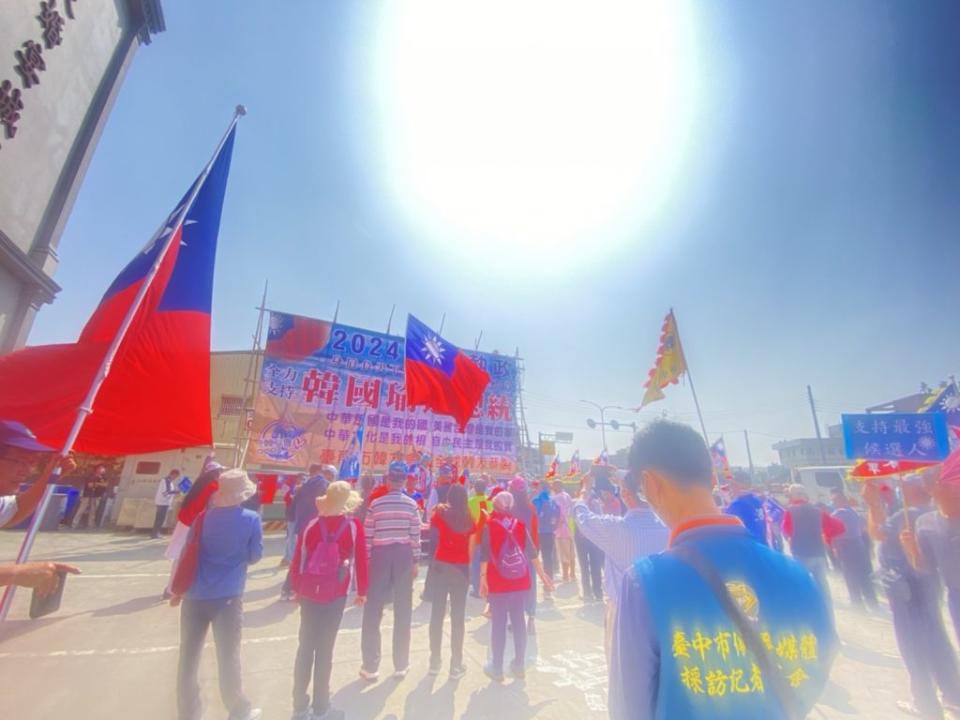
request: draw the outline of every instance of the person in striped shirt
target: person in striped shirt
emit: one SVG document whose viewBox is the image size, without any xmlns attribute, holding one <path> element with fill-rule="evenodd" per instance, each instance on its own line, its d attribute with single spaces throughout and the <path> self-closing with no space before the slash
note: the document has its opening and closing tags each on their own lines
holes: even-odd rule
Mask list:
<svg viewBox="0 0 960 720">
<path fill-rule="evenodd" d="M 387 484 L 388 492 L 371 502 L 364 518 L 364 527 L 370 561 L 368 565 L 369 581 L 367 602 L 364 606 L 361 633 L 362 665 L 360 671 L 360 677 L 369 682 L 377 681 L 381 652 L 381 635 L 380 628 L 385 602 L 392 597 L 394 614 L 393 647 L 394 678 L 401 679 L 408 673 L 411 629 L 413 583 L 417 575 L 420 552 L 421 520 L 417 503 L 403 492 L 408 468 L 403 462 L 395 461 L 388 467 Z"/>
</svg>

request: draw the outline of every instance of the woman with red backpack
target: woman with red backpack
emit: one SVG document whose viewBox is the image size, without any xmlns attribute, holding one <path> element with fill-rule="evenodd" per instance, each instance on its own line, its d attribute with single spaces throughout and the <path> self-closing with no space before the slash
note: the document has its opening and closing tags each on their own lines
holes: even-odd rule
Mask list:
<svg viewBox="0 0 960 720">
<path fill-rule="evenodd" d="M 525 606 L 531 587 L 531 565 L 549 591 L 553 591 L 553 583 L 545 573 L 537 556 L 536 546 L 526 525 L 511 513 L 514 509 L 515 499 L 511 492 L 501 492 L 493 498 L 493 510 L 485 525 L 481 542 L 482 561 L 481 570 L 481 594 L 489 599 L 491 615 L 491 661 L 483 670 L 496 683 L 504 679 L 503 668 L 508 618 L 512 627 L 515 651 L 510 673 L 519 680 L 525 677 L 524 663 L 527 637 L 525 618 Z"/>
<path fill-rule="evenodd" d="M 355 565 L 357 580 L 356 605 L 365 603 L 368 583 L 366 546 L 363 524 L 349 515 L 361 505 L 361 498 L 346 481 L 336 481 L 329 485 L 325 494 L 316 499 L 318 516 L 307 525 L 298 537 L 290 569 L 292 589 L 300 599 L 301 615 L 299 642 L 294 669 L 293 720 L 341 720 L 344 716 L 342 712 L 330 708 L 330 680 L 334 647 L 344 610 L 351 579 L 351 567 Z M 312 709 L 308 692 L 312 674 L 313 696 Z"/>
<path fill-rule="evenodd" d="M 463 661 L 466 598 L 469 585 L 470 541 L 477 528 L 470 514 L 466 489 L 463 485 L 454 484 L 449 487 L 446 502 L 436 506 L 430 522 L 432 529 L 436 532 L 437 542 L 433 563 L 433 575 L 432 602 L 429 634 L 431 651 L 429 670 L 429 675 L 439 675 L 441 667 L 441 644 L 447 597 L 450 597 L 451 647 L 450 680 L 461 679 L 466 671 Z"/>
</svg>

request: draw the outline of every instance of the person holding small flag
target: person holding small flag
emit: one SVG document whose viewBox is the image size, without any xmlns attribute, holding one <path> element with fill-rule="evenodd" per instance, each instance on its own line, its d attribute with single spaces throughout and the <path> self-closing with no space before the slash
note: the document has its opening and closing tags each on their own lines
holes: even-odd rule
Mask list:
<svg viewBox="0 0 960 720">
<path fill-rule="evenodd" d="M 152 539 L 158 539 L 165 522 L 170 507 L 174 500 L 180 493 L 179 483 L 180 473 L 179 469 L 173 468 L 166 476 L 159 481 L 155 496 L 156 513 L 151 535 Z"/>
</svg>

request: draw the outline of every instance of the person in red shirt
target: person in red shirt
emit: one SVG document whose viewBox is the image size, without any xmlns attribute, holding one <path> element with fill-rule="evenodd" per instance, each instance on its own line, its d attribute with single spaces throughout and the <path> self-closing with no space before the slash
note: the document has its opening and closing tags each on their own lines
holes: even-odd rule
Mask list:
<svg viewBox="0 0 960 720">
<path fill-rule="evenodd" d="M 830 599 L 830 591 L 826 576 L 827 562 L 827 547 L 835 538 L 844 533 L 845 527 L 843 523 L 824 510 L 810 503 L 806 488 L 798 483 L 789 488 L 790 501 L 783 518 L 783 534 L 788 538 L 792 556 L 810 571 L 826 598 Z"/>
<path fill-rule="evenodd" d="M 430 624 L 430 654 L 429 675 L 438 675 L 441 668 L 441 644 L 447 597 L 450 597 L 451 647 L 450 679 L 459 680 L 466 672 L 463 657 L 466 597 L 469 584 L 469 571 L 471 539 L 477 528 L 469 512 L 467 493 L 464 486 L 456 484 L 450 486 L 445 503 L 437 505 L 429 523 L 437 536 L 437 544 L 433 562 L 433 582 Z"/>
<path fill-rule="evenodd" d="M 356 605 L 362 605 L 366 599 L 368 583 L 366 543 L 363 524 L 354 517 L 347 517 L 361 504 L 361 498 L 345 480 L 330 483 L 325 495 L 316 499 L 318 517 L 307 525 L 298 537 L 290 569 L 292 589 L 299 598 L 301 611 L 298 649 L 294 669 L 293 718 L 301 720 L 320 718 L 327 720 L 342 720 L 344 713 L 330 708 L 330 680 L 335 642 L 344 611 L 351 580 L 351 567 L 355 568 L 357 584 Z M 312 709 L 308 692 L 312 676 L 313 685 Z"/>
<path fill-rule="evenodd" d="M 513 514 L 515 500 L 512 492 L 501 492 L 493 499 L 493 510 L 484 526 L 482 542 L 481 595 L 489 599 L 491 614 L 491 663 L 484 667 L 485 674 L 497 683 L 503 680 L 503 667 L 508 617 L 512 626 L 514 639 L 514 659 L 511 665 L 511 674 L 520 680 L 525 677 L 525 656 L 527 632 L 525 620 L 525 604 L 532 586 L 530 567 L 534 568 L 548 590 L 553 591 L 553 585 L 541 566 L 534 541 L 526 525 Z"/>
<path fill-rule="evenodd" d="M 539 522 L 535 507 L 530 499 L 527 480 L 523 476 L 518 474 L 510 481 L 509 490 L 514 498 L 512 513 L 528 530 L 534 546 L 534 555 L 539 556 L 540 549 L 539 528 Z M 537 602 L 537 592 L 536 579 L 531 575 L 531 583 L 525 602 L 525 609 L 527 617 L 527 630 L 530 635 L 535 635 L 535 621 Z"/>
</svg>

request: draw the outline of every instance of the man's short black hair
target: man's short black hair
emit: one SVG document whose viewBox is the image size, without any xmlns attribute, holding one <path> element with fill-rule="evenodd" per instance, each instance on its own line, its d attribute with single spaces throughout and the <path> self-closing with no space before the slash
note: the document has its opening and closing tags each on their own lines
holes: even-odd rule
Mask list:
<svg viewBox="0 0 960 720">
<path fill-rule="evenodd" d="M 653 469 L 663 472 L 684 487 L 702 486 L 709 489 L 713 484 L 713 467 L 710 455 L 703 438 L 690 426 L 665 420 L 656 420 L 649 424 L 635 435 L 630 451 L 628 461 L 630 473 L 638 477 L 643 470 Z"/>
</svg>

